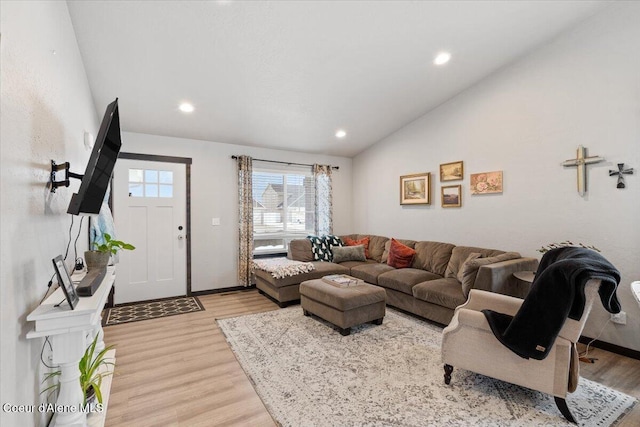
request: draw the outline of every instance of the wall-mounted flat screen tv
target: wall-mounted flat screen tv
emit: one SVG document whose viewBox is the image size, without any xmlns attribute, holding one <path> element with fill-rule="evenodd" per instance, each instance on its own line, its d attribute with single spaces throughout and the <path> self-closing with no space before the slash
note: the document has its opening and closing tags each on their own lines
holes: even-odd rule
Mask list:
<svg viewBox="0 0 640 427">
<path fill-rule="evenodd" d="M 121 146 L 121 137 L 119 119 L 118 98 L 107 106 L 94 146 L 79 188 L 78 193 L 73 194 L 67 212 L 76 215 L 84 215 L 98 214 L 110 182 L 113 171 Z"/>
</svg>

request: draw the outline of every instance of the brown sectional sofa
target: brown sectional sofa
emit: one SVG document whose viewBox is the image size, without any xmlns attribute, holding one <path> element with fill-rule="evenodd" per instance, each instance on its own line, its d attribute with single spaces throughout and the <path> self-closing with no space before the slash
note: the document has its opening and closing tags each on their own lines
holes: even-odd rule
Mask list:
<svg viewBox="0 0 640 427">
<path fill-rule="evenodd" d="M 267 272 L 259 270 L 255 271 L 257 289 L 277 300 L 281 307 L 299 299 L 299 284 L 304 281 L 319 278 L 331 274 L 348 274 L 385 289 L 387 296 L 387 305 L 396 307 L 444 325 L 449 323 L 457 306 L 464 303 L 471 288 L 485 290 L 523 298 L 528 291 L 528 287 L 513 277 L 513 272 L 537 269 L 538 260 L 534 258 L 525 258 L 516 253 L 476 247 L 456 246 L 449 243 L 395 239 L 417 251 L 410 268 L 396 269 L 386 264 L 391 240 L 382 236 L 353 234 L 339 237 L 358 240 L 369 236 L 368 257 L 365 261 L 348 261 L 338 264 L 330 262 L 313 261 L 310 240 L 304 239 L 291 241 L 288 258 L 301 261 L 312 261 L 316 269 L 308 273 L 277 279 Z"/>
</svg>

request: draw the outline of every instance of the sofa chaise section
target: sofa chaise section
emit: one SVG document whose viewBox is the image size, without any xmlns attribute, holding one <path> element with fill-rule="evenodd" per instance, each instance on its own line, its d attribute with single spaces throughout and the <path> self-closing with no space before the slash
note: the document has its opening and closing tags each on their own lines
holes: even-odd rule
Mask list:
<svg viewBox="0 0 640 427">
<path fill-rule="evenodd" d="M 260 270 L 255 271 L 256 286 L 258 290 L 268 295 L 277 301 L 278 305 L 282 308 L 295 301 L 300 300 L 299 285 L 304 281 L 321 278 L 327 275 L 336 274 L 349 274 L 349 268 L 338 264 L 327 262 L 313 261 L 315 269 L 310 272 L 282 278 L 275 278 L 268 272 Z"/>
</svg>

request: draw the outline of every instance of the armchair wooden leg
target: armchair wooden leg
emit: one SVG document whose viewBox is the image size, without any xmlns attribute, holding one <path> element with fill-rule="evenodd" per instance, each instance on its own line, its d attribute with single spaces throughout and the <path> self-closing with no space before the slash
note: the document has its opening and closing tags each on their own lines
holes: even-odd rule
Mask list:
<svg viewBox="0 0 640 427">
<path fill-rule="evenodd" d="M 571 413 L 568 407 L 565 399 L 558 397 L 554 396 L 555 402 L 558 408 L 562 414 L 568 421 L 572 423 L 577 424 L 577 422 Z"/>
<path fill-rule="evenodd" d="M 446 364 L 444 366 L 445 375 L 444 373 L 444 378 L 445 384 L 449 385 L 451 380 L 451 375 L 453 370 L 453 366 Z"/>
</svg>

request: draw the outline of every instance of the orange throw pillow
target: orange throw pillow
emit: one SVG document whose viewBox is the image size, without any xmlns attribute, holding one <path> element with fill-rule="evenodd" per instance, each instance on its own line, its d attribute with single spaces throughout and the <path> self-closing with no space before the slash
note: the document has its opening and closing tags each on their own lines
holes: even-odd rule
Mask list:
<svg viewBox="0 0 640 427">
<path fill-rule="evenodd" d="M 414 258 L 416 251 L 392 238 L 391 240 L 387 264 L 397 269 L 402 268 L 406 268 L 410 267 Z"/>
<path fill-rule="evenodd" d="M 344 243 L 348 246 L 354 246 L 363 245 L 364 247 L 365 253 L 365 257 L 369 259 L 369 252 L 368 248 L 369 244 L 369 237 L 365 237 L 363 238 L 358 240 L 354 240 L 349 238 L 345 238 L 343 239 Z"/>
</svg>

